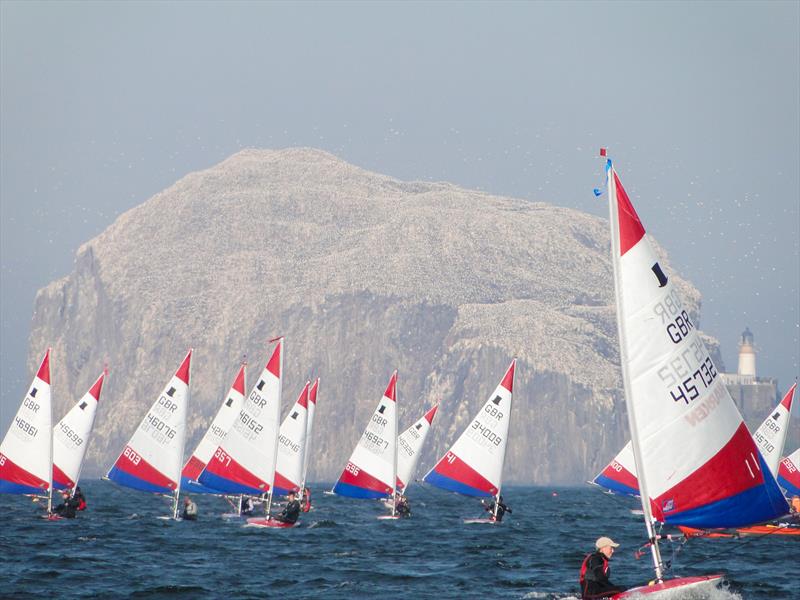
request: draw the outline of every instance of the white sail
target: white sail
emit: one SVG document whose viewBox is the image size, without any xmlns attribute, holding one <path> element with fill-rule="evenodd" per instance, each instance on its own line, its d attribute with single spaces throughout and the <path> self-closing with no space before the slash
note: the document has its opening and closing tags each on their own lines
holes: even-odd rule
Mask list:
<svg viewBox="0 0 800 600">
<path fill-rule="evenodd" d="M 779 465 L 783 454 L 791 411 L 792 403 L 797 384 L 794 384 L 786 394 L 780 403 L 765 420 L 753 435 L 755 441 L 772 475 L 777 478 Z"/>
<path fill-rule="evenodd" d="M 227 435 L 242 407 L 246 380 L 246 365 L 242 363 L 231 386 L 214 419 L 193 453 L 184 466 L 182 472 L 182 487 L 187 491 L 197 493 L 218 493 L 220 492 L 197 483 L 197 479 Z"/>
<path fill-rule="evenodd" d="M 104 370 L 92 386 L 53 429 L 53 484 L 56 489 L 67 489 L 74 488 L 79 480 L 87 447 L 91 438 L 97 408 L 102 388 L 107 371 Z"/>
<path fill-rule="evenodd" d="M 152 405 L 109 472 L 107 478 L 119 484 L 139 490 L 156 493 L 175 494 L 176 499 L 179 490 L 186 429 L 186 419 L 189 394 L 190 368 L 192 350 L 190 349 L 179 368 Z"/>
<path fill-rule="evenodd" d="M 0 445 L 0 493 L 21 494 L 39 494 L 47 492 L 52 489 L 52 417 L 50 375 L 50 349 L 48 349 L 21 405 Z"/>
<path fill-rule="evenodd" d="M 433 419 L 438 408 L 438 404 L 429 410 L 416 422 L 399 436 L 397 452 L 398 456 L 397 479 L 397 485 L 399 493 L 405 493 L 408 486 L 413 479 L 421 455 L 421 451 L 431 427 Z"/>
<path fill-rule="evenodd" d="M 278 447 L 278 456 L 275 477 L 275 493 L 279 495 L 286 495 L 291 491 L 298 492 L 302 483 L 304 458 L 305 458 L 310 382 L 307 381 L 297 400 L 281 423 Z"/>
</svg>

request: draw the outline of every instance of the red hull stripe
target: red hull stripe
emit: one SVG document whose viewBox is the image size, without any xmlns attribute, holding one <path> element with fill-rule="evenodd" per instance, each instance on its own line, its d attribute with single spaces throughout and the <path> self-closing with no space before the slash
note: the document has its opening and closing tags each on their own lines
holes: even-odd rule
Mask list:
<svg viewBox="0 0 800 600">
<path fill-rule="evenodd" d="M 674 487 L 655 499 L 651 499 L 654 517 L 663 522 L 672 510 L 683 512 L 702 506 L 714 503 L 739 494 L 749 489 L 764 484 L 764 479 L 758 459 L 760 455 L 745 424 L 742 422 L 732 437 L 720 451 L 704 465 Z M 720 481 L 726 481 L 727 485 L 722 486 Z"/>
<path fill-rule="evenodd" d="M 189 381 L 190 365 L 191 360 L 192 350 L 190 349 L 176 373 L 175 376 L 188 385 L 189 385 Z"/>
<path fill-rule="evenodd" d="M 368 473 L 364 469 L 359 469 L 358 475 L 353 475 L 349 470 L 345 469 L 339 478 L 339 482 L 356 487 L 365 489 L 384 494 L 392 494 L 392 488 Z"/>
<path fill-rule="evenodd" d="M 53 464 L 53 482 L 54 488 L 63 489 L 71 488 L 76 484 L 55 464 Z"/>
<path fill-rule="evenodd" d="M 48 348 L 37 373 L 37 377 L 41 380 L 50 385 L 50 370 L 49 366 L 50 352 L 50 348 Z"/>
<path fill-rule="evenodd" d="M 146 482 L 154 486 L 168 488 L 172 490 L 176 489 L 178 483 L 172 481 L 128 447 L 129 452 L 129 456 L 125 456 L 125 452 L 120 456 L 114 466 L 121 471 Z M 133 462 L 138 459 L 138 463 Z"/>
<path fill-rule="evenodd" d="M 99 377 L 89 391 L 89 394 L 97 401 L 99 401 L 106 371 L 104 371 Z"/>
<path fill-rule="evenodd" d="M 244 390 L 245 366 L 242 364 L 233 385 L 233 389 L 244 395 Z"/>
<path fill-rule="evenodd" d="M 39 489 L 43 491 L 47 490 L 49 486 L 48 482 L 41 479 L 15 464 L 6 456 L 0 454 L 0 480 L 6 481 L 11 483 Z"/>
<path fill-rule="evenodd" d="M 637 244 L 644 234 L 645 230 L 624 189 L 616 173 L 612 171 L 617 194 L 620 244 L 620 256 L 625 255 L 628 250 Z"/>
<path fill-rule="evenodd" d="M 193 454 L 183 469 L 181 475 L 191 480 L 196 480 L 205 467 L 205 464 L 195 456 Z"/>
<path fill-rule="evenodd" d="M 502 387 L 513 393 L 513 385 L 516 359 L 514 359 L 508 369 L 501 383 Z"/>
<path fill-rule="evenodd" d="M 448 452 L 439 462 L 433 470 L 438 473 L 472 488 L 485 492 L 490 495 L 497 493 L 497 488 L 465 462 L 451 452 Z M 448 457 L 455 459 L 451 463 Z"/>
<path fill-rule="evenodd" d="M 267 370 L 274 375 L 280 380 L 281 375 L 280 370 L 280 361 L 282 344 L 282 340 L 279 340 L 267 365 L 266 366 Z"/>
<path fill-rule="evenodd" d="M 223 459 L 217 458 L 212 458 L 206 467 L 207 471 L 217 476 L 241 485 L 267 492 L 270 487 L 268 483 L 262 480 L 227 455 L 223 455 Z"/>
</svg>

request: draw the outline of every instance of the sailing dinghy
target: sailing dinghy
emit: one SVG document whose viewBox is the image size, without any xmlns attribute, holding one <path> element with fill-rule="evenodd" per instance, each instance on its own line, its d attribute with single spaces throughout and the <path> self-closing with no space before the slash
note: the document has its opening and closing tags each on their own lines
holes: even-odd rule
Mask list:
<svg viewBox="0 0 800 600">
<path fill-rule="evenodd" d="M 0 446 L 0 493 L 47 496 L 47 515 L 52 514 L 52 417 L 50 374 L 50 349 L 48 348 L 36 374 Z"/>
<path fill-rule="evenodd" d="M 395 504 L 397 477 L 397 418 L 396 395 L 397 371 L 392 374 L 383 396 L 371 417 L 366 428 L 331 492 L 341 496 L 363 499 L 392 499 L 392 514 L 378 517 L 380 519 L 396 519 Z"/>
<path fill-rule="evenodd" d="M 605 163 L 610 216 L 612 260 L 621 366 L 633 454 L 645 524 L 657 584 L 634 588 L 613 598 L 626 598 L 641 595 L 656 596 L 665 591 L 682 593 L 691 588 L 712 588 L 720 582 L 723 575 L 665 579 L 665 566 L 660 553 L 653 521 L 699 528 L 738 527 L 764 522 L 787 513 L 789 508 L 719 375 L 675 287 L 664 272 L 642 224 L 610 160 Z"/>
<path fill-rule="evenodd" d="M 402 433 L 398 439 L 398 450 L 397 485 L 398 493 L 405 494 L 409 485 L 413 481 L 420 455 L 438 408 L 438 404 L 430 409 L 417 421 Z"/>
<path fill-rule="evenodd" d="M 274 487 L 275 470 L 277 458 L 281 405 L 283 362 L 283 337 L 270 340 L 276 343 L 275 348 L 250 393 L 243 403 L 239 412 L 226 436 L 198 478 L 200 484 L 230 494 L 243 494 L 257 496 L 268 494 L 265 518 L 250 518 L 246 523 L 266 527 L 280 526 L 270 516 Z"/>
<path fill-rule="evenodd" d="M 284 419 L 281 425 L 279 435 L 278 454 L 275 478 L 275 495 L 285 496 L 290 492 L 300 493 L 301 489 L 306 445 L 310 381 L 306 383 L 297 400 Z"/>
<path fill-rule="evenodd" d="M 482 498 L 495 497 L 495 508 L 499 504 L 502 484 L 502 473 L 506 450 L 512 403 L 516 358 L 511 363 L 500 383 L 467 428 L 456 441 L 451 448 L 425 476 L 423 481 L 439 488 L 469 496 Z M 490 518 L 465 519 L 464 523 L 496 523 L 496 509 Z"/>
<path fill-rule="evenodd" d="M 55 489 L 73 489 L 73 494 L 79 480 L 87 447 L 91 437 L 97 408 L 107 371 L 105 369 L 92 386 L 53 429 L 53 485 Z"/>
<path fill-rule="evenodd" d="M 780 486 L 787 491 L 788 495 L 800 495 L 800 447 L 790 455 L 782 460 L 779 467 L 778 481 Z"/>
<path fill-rule="evenodd" d="M 310 388 L 308 397 L 307 418 L 306 441 L 303 463 L 301 486 L 301 493 L 305 494 L 302 508 L 303 512 L 308 512 L 311 508 L 310 491 L 307 486 L 307 478 L 308 466 L 316 405 L 320 378 L 318 377 Z"/>
<path fill-rule="evenodd" d="M 120 485 L 142 491 L 173 496 L 172 520 L 179 520 L 179 499 L 186 427 L 186 419 L 189 396 L 190 369 L 192 353 L 190 349 L 180 366 L 151 407 L 109 471 L 106 478 Z"/>
<path fill-rule="evenodd" d="M 776 408 L 772 411 L 754 434 L 753 438 L 769 470 L 774 477 L 778 477 L 778 468 L 785 443 L 796 383 L 786 394 Z M 631 441 L 627 443 L 615 458 L 590 482 L 615 494 L 629 496 L 640 496 L 634 463 Z"/>
<path fill-rule="evenodd" d="M 244 362 L 240 367 L 226 397 L 201 441 L 184 466 L 181 475 L 181 486 L 186 492 L 212 494 L 221 494 L 222 492 L 199 483 L 197 479 L 203 470 L 225 438 L 234 421 L 239 414 L 244 398 L 244 393 L 246 378 L 246 365 Z"/>
</svg>

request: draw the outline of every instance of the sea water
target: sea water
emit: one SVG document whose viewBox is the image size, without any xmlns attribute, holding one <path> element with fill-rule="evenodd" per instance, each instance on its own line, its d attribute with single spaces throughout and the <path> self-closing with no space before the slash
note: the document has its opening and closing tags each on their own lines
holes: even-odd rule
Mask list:
<svg viewBox="0 0 800 600">
<path fill-rule="evenodd" d="M 409 492 L 413 517 L 399 521 L 382 521 L 375 518 L 386 511 L 379 502 L 322 495 L 329 485 L 312 485 L 314 510 L 301 516 L 301 527 L 285 530 L 252 528 L 220 517 L 231 509 L 224 499 L 195 495 L 200 512 L 198 521 L 177 522 L 158 518 L 172 513 L 170 499 L 121 488 L 107 481 L 86 481 L 82 482 L 89 508 L 75 519 L 49 522 L 38 517 L 42 510 L 27 497 L 0 496 L 0 598 L 80 598 L 176 598 L 199 599 L 236 598 L 390 598 L 574 598 L 579 595 L 577 579 L 581 562 L 599 536 L 608 535 L 621 544 L 611 563 L 613 581 L 628 586 L 641 585 L 653 576 L 648 549 L 638 560 L 635 555 L 646 537 L 642 517 L 630 513 L 636 502 L 606 495 L 594 488 L 542 488 L 509 486 L 503 494 L 512 511 L 500 525 L 464 524 L 463 519 L 483 514 L 478 501 L 414 483 Z M 710 598 L 797 599 L 798 540 L 771 536 L 763 538 L 723 539 L 694 539 L 683 545 L 662 545 L 663 558 L 673 561 L 673 573 L 682 576 L 725 573 L 726 586 Z"/>
</svg>

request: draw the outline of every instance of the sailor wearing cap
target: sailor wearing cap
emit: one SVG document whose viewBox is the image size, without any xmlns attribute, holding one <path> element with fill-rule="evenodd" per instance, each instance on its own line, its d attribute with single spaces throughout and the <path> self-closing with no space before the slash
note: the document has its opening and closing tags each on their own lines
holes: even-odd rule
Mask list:
<svg viewBox="0 0 800 600">
<path fill-rule="evenodd" d="M 580 576 L 581 595 L 582 599 L 607 598 L 625 590 L 625 587 L 615 585 L 610 582 L 610 569 L 609 562 L 615 550 L 619 545 L 610 538 L 604 536 L 597 539 L 595 543 L 596 551 L 586 556 L 581 567 Z"/>
</svg>

